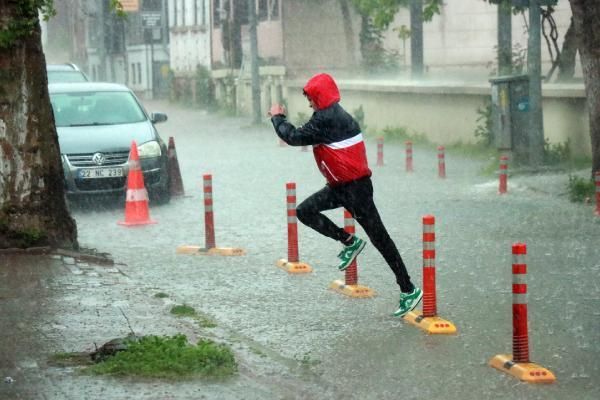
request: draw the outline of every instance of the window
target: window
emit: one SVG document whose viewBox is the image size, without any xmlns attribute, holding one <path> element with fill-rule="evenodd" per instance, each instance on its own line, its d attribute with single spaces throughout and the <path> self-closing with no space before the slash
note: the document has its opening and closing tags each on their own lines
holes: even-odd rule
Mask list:
<svg viewBox="0 0 600 400">
<path fill-rule="evenodd" d="M 219 27 L 221 24 L 221 19 L 222 7 L 221 0 L 213 0 L 213 23 L 214 27 Z"/>
<path fill-rule="evenodd" d="M 124 91 L 122 92 L 79 92 L 57 93 L 51 95 L 51 100 L 55 117 L 56 126 L 60 127 L 71 126 L 82 126 L 103 125 L 136 123 L 146 120 L 145 115 L 131 93 Z"/>
<path fill-rule="evenodd" d="M 141 64 L 140 62 L 137 63 L 138 79 L 138 83 L 140 84 L 142 83 L 142 79 Z"/>
<path fill-rule="evenodd" d="M 258 0 L 258 8 L 257 17 L 259 21 L 274 20 L 278 19 L 279 15 L 279 0 Z"/>
<path fill-rule="evenodd" d="M 136 84 L 136 70 L 135 65 L 133 62 L 131 65 L 131 66 L 132 83 L 135 84 Z"/>
</svg>

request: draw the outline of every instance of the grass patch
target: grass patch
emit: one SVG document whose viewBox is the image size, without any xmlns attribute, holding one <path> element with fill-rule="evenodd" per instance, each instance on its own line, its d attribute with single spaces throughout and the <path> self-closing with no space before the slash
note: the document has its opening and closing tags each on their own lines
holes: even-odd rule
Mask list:
<svg viewBox="0 0 600 400">
<path fill-rule="evenodd" d="M 583 202 L 590 201 L 595 194 L 595 183 L 591 178 L 587 179 L 576 176 L 569 175 L 568 190 L 569 199 L 573 202 Z"/>
<path fill-rule="evenodd" d="M 413 145 L 422 144 L 432 144 L 427 138 L 425 134 L 415 133 L 410 133 L 407 127 L 387 127 L 382 130 L 380 134 L 372 134 L 368 135 L 377 137 L 382 136 L 387 140 L 394 141 L 405 141 L 409 140 L 412 141 Z"/>
<path fill-rule="evenodd" d="M 197 321 L 199 326 L 205 328 L 213 328 L 218 325 L 209 317 L 201 313 L 198 313 L 193 307 L 183 304 L 185 305 L 177 305 L 172 307 L 170 313 L 180 317 L 189 317 L 193 318 Z"/>
<path fill-rule="evenodd" d="M 94 364 L 91 358 L 89 353 L 73 352 L 70 353 L 66 352 L 62 352 L 60 353 L 55 353 L 49 357 L 49 364 L 54 366 L 61 367 L 86 366 Z"/>
<path fill-rule="evenodd" d="M 233 352 L 228 346 L 215 343 L 206 339 L 201 340 L 195 345 L 189 344 L 185 335 L 179 334 L 171 337 L 165 336 L 146 336 L 137 341 L 129 341 L 127 351 L 122 351 L 100 363 L 90 367 L 88 372 L 100 375 L 131 376 L 167 379 L 175 380 L 195 377 L 220 378 L 231 376 L 237 371 L 237 365 Z"/>
<path fill-rule="evenodd" d="M 176 305 L 171 308 L 170 312 L 175 315 L 185 317 L 183 316 L 194 317 L 198 316 L 194 308 L 190 306 L 183 304 L 185 305 Z"/>
<path fill-rule="evenodd" d="M 165 298 L 169 297 L 168 294 L 167 294 L 163 292 L 159 292 L 154 295 L 155 298 Z"/>
</svg>

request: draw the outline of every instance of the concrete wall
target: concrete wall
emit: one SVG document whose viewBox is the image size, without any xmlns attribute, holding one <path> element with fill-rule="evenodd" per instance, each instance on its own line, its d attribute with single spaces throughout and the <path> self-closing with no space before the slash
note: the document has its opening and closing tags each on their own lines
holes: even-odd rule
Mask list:
<svg viewBox="0 0 600 400">
<path fill-rule="evenodd" d="M 330 71 L 355 67 L 358 61 L 360 24 L 355 16 L 351 27 L 354 38 L 354 54 L 349 54 L 347 49 L 342 12 L 338 0 L 324 0 L 319 2 L 295 1 L 283 1 L 284 8 L 283 13 L 284 17 L 283 30 L 284 56 L 284 64 L 288 69 L 305 71 L 310 70 L 326 70 Z"/>
<path fill-rule="evenodd" d="M 473 0 L 469 1 L 445 1 L 440 15 L 435 15 L 432 21 L 424 23 L 424 63 L 430 72 L 442 70 L 465 75 L 471 74 L 475 71 L 482 75 L 490 72 L 496 61 L 497 27 L 497 6 L 482 0 Z M 403 52 L 402 41 L 393 29 L 404 25 L 410 29 L 409 9 L 401 8 L 385 35 L 384 45 L 386 49 Z M 558 46 L 562 46 L 563 39 L 570 22 L 571 12 L 568 0 L 559 0 L 553 14 L 558 30 Z M 528 16 L 526 12 L 524 17 L 520 14 L 512 16 L 512 32 L 513 46 L 518 46 L 522 49 L 527 49 L 527 32 Z M 543 74 L 550 70 L 550 59 L 545 40 L 542 37 L 542 50 Z M 406 41 L 407 65 L 410 65 L 410 38 Z M 580 68 L 577 76 L 581 76 Z"/>
<path fill-rule="evenodd" d="M 432 83 L 425 85 L 403 84 L 396 81 L 375 81 L 341 80 L 337 82 L 342 95 L 341 104 L 351 115 L 359 106 L 363 107 L 367 132 L 376 134 L 385 127 L 407 127 L 410 133 L 423 133 L 433 143 L 444 145 L 460 142 L 469 143 L 476 141 L 474 133 L 477 124 L 477 109 L 489 101 L 491 90 L 489 85 L 473 85 L 438 83 Z M 561 143 L 569 139 L 574 154 L 591 154 L 588 118 L 583 87 L 579 85 L 545 85 L 543 98 L 545 136 L 552 143 Z M 284 95 L 288 105 L 289 116 L 294 121 L 299 112 L 310 114 L 306 100 L 302 93 L 303 81 L 288 81 L 285 85 Z"/>
</svg>

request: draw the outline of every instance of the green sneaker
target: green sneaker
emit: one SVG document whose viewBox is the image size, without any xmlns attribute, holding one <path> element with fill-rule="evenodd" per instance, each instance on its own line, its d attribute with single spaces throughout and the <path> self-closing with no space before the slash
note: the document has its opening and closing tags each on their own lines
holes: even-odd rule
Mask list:
<svg viewBox="0 0 600 400">
<path fill-rule="evenodd" d="M 422 290 L 416 287 L 411 292 L 407 293 L 402 292 L 400 295 L 399 308 L 392 314 L 396 317 L 401 317 L 405 316 L 408 312 L 413 310 L 417 306 L 421 300 L 423 295 Z"/>
<path fill-rule="evenodd" d="M 339 271 L 345 271 L 352 262 L 364 248 L 366 244 L 365 241 L 355 236 L 353 236 L 352 242 L 348 245 L 344 247 L 337 257 L 342 260 L 338 266 Z"/>
</svg>

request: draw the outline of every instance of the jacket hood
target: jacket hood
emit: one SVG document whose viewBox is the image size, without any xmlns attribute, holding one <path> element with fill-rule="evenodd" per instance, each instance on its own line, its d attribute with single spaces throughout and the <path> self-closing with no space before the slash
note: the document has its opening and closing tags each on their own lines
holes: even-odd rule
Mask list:
<svg viewBox="0 0 600 400">
<path fill-rule="evenodd" d="M 319 110 L 325 109 L 335 103 L 340 101 L 340 95 L 339 90 L 334 80 L 330 75 L 323 73 L 313 76 L 304 87 L 304 94 L 311 99 Z"/>
</svg>

